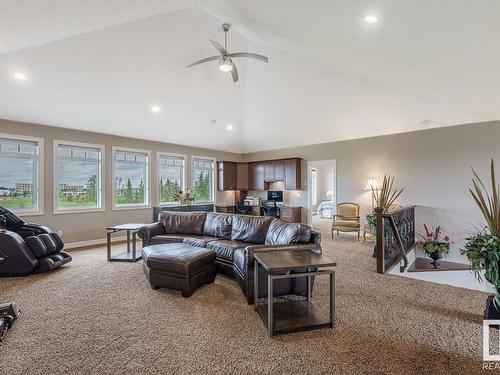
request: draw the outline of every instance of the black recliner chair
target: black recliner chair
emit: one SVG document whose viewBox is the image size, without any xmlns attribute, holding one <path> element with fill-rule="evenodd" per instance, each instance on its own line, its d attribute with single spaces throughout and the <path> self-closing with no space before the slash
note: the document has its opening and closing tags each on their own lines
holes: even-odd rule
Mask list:
<svg viewBox="0 0 500 375">
<path fill-rule="evenodd" d="M 67 253 L 63 251 L 64 243 L 57 233 L 53 232 L 49 228 L 36 224 L 27 223 L 5 208 L 0 207 L 0 276 L 25 276 L 31 274 L 36 274 L 46 272 L 58 268 L 72 260 L 71 256 Z"/>
</svg>

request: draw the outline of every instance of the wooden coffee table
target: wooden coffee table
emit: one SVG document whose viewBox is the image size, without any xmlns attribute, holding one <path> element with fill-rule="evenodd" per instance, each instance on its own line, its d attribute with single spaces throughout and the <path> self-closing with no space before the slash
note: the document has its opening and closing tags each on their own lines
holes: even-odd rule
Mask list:
<svg viewBox="0 0 500 375">
<path fill-rule="evenodd" d="M 135 262 L 141 258 L 141 252 L 137 253 L 136 249 L 136 245 L 137 233 L 140 228 L 149 224 L 135 223 L 128 223 L 115 226 L 107 227 L 107 260 L 110 261 Z M 120 232 L 125 230 L 127 233 L 127 251 L 116 255 L 111 255 L 111 235 L 114 233 Z"/>
<path fill-rule="evenodd" d="M 328 327 L 335 328 L 335 270 L 325 268 L 337 266 L 335 262 L 324 256 L 309 250 L 269 251 L 257 252 L 253 254 L 255 260 L 254 271 L 254 307 L 258 313 L 267 329 L 270 338 L 275 334 Z M 274 303 L 273 298 L 273 281 L 279 279 L 288 279 L 307 276 L 307 285 L 306 300 L 296 300 Z M 326 316 L 317 309 L 312 302 L 311 289 L 311 276 L 330 275 L 330 297 L 329 316 Z M 263 267 L 268 275 L 268 292 L 267 303 L 258 305 L 258 278 L 259 266 Z"/>
</svg>

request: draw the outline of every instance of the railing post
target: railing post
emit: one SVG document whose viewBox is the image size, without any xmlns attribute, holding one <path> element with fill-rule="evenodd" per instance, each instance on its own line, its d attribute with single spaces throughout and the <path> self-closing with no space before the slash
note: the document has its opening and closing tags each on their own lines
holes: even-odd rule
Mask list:
<svg viewBox="0 0 500 375">
<path fill-rule="evenodd" d="M 375 207 L 376 221 L 376 244 L 377 252 L 376 250 L 377 258 L 377 273 L 385 273 L 384 256 L 384 226 L 383 211 L 384 211 L 382 207 Z"/>
</svg>

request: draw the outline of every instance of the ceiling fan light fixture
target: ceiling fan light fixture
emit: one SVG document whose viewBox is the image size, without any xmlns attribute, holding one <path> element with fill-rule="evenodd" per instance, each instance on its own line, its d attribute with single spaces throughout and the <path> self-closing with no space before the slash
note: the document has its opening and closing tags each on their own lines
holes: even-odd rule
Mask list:
<svg viewBox="0 0 500 375">
<path fill-rule="evenodd" d="M 230 28 L 230 24 L 223 24 L 222 29 L 224 33 L 224 46 L 219 43 L 219 42 L 209 39 L 209 41 L 219 54 L 215 56 L 211 56 L 197 61 L 185 67 L 188 68 L 201 64 L 218 60 L 218 66 L 220 71 L 230 73 L 234 84 L 239 81 L 239 77 L 236 65 L 232 59 L 233 58 L 252 58 L 267 63 L 268 61 L 268 57 L 259 54 L 248 52 L 229 53 L 227 46 L 227 33 Z"/>
<path fill-rule="evenodd" d="M 222 57 L 219 63 L 219 69 L 223 72 L 229 72 L 233 70 L 233 63 L 229 56 L 225 56 L 223 57 Z"/>
</svg>

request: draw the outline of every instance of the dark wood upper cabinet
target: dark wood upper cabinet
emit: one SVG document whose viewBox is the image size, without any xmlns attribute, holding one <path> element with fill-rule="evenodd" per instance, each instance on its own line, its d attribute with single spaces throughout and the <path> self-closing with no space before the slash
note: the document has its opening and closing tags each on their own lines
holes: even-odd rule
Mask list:
<svg viewBox="0 0 500 375">
<path fill-rule="evenodd" d="M 274 180 L 277 181 L 284 181 L 285 177 L 284 168 L 284 161 L 282 160 L 275 160 L 274 162 L 273 160 L 274 168 Z"/>
<path fill-rule="evenodd" d="M 291 159 L 284 159 L 285 179 L 285 190 L 301 190 L 301 159 L 297 158 Z"/>
<path fill-rule="evenodd" d="M 236 189 L 239 190 L 248 190 L 249 188 L 249 164 L 247 163 L 237 163 L 236 184 Z"/>
<path fill-rule="evenodd" d="M 237 189 L 237 163 L 233 162 L 221 161 L 223 162 L 217 162 L 218 168 L 218 188 L 220 191 L 233 190 Z"/>
<path fill-rule="evenodd" d="M 265 190 L 266 185 L 265 180 L 265 164 L 260 162 L 254 163 L 249 163 L 249 189 L 254 190 Z"/>
<path fill-rule="evenodd" d="M 265 175 L 264 179 L 266 180 L 264 181 L 275 181 L 275 176 L 274 163 L 273 161 L 269 161 L 264 163 Z"/>
<path fill-rule="evenodd" d="M 285 190 L 301 190 L 301 158 L 291 158 L 293 159 L 275 160 L 271 161 L 255 162 L 248 163 L 248 190 L 269 190 L 269 182 L 278 181 L 284 181 Z M 244 187 L 239 187 L 240 185 L 238 181 L 238 189 L 244 190 Z M 239 171 L 240 165 L 245 163 L 238 163 L 238 170 Z M 241 174 L 237 172 L 238 176 Z"/>
</svg>

